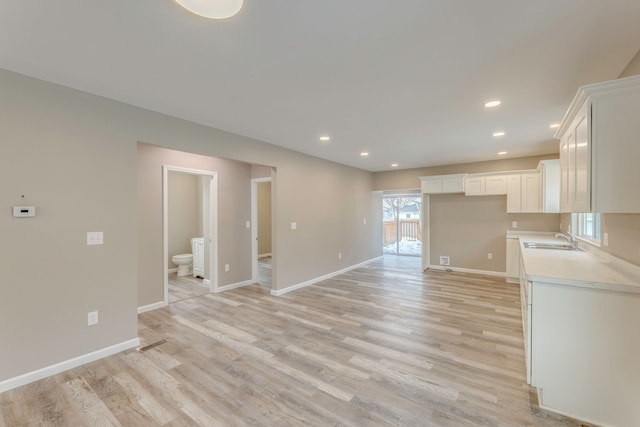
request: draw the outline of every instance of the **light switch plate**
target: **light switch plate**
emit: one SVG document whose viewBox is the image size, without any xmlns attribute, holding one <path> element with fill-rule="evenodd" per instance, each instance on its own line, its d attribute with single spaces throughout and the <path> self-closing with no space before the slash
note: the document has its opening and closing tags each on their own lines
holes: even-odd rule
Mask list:
<svg viewBox="0 0 640 427">
<path fill-rule="evenodd" d="M 291 230 L 296 230 L 297 228 L 297 223 L 295 222 L 291 222 Z"/>
<path fill-rule="evenodd" d="M 607 232 L 605 232 L 603 236 L 603 242 L 604 246 L 608 246 L 609 244 L 609 236 Z"/>
<path fill-rule="evenodd" d="M 92 311 L 94 312 L 89 312 L 87 317 L 88 321 L 88 326 L 92 326 L 93 325 L 98 324 L 99 319 L 98 316 L 98 311 Z"/>
<path fill-rule="evenodd" d="M 246 228 L 249 229 L 250 229 L 251 225 L 251 222 L 250 221 L 246 221 Z"/>
</svg>

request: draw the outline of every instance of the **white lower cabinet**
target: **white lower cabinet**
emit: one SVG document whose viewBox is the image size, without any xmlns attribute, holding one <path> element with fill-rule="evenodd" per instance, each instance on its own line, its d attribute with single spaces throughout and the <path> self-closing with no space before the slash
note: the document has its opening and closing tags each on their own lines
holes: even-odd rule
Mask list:
<svg viewBox="0 0 640 427">
<path fill-rule="evenodd" d="M 527 370 L 527 381 L 538 389 L 540 407 L 552 411 L 570 415 L 590 423 L 623 427 L 640 425 L 640 342 L 640 293 L 595 289 L 586 284 L 580 286 L 527 280 L 522 270 L 521 281 L 522 316 Z"/>
</svg>

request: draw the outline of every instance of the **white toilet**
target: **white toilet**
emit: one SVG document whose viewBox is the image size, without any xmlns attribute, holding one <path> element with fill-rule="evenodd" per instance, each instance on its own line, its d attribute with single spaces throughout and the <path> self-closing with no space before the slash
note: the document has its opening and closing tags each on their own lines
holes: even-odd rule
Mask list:
<svg viewBox="0 0 640 427">
<path fill-rule="evenodd" d="M 193 262 L 193 254 L 179 254 L 172 257 L 172 262 L 178 266 L 177 276 L 186 276 L 191 274 L 190 268 Z"/>
</svg>

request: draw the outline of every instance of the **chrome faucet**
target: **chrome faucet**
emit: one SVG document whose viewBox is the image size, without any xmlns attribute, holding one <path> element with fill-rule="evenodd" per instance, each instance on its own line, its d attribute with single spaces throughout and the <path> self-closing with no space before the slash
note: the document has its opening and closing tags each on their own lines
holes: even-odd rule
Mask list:
<svg viewBox="0 0 640 427">
<path fill-rule="evenodd" d="M 565 240 L 569 243 L 572 248 L 576 248 L 578 243 L 574 236 L 572 234 L 568 233 L 558 233 L 554 235 L 557 238 L 561 238 Z"/>
</svg>

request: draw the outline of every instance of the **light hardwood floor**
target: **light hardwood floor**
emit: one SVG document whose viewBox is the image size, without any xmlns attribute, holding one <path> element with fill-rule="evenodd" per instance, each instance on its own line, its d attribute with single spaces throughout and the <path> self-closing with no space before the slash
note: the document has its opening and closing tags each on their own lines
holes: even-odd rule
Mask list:
<svg viewBox="0 0 640 427">
<path fill-rule="evenodd" d="M 526 385 L 518 287 L 493 278 L 455 273 L 419 271 L 419 259 L 390 256 L 327 281 L 275 298 L 258 284 L 220 294 L 194 297 L 139 316 L 139 333 L 145 348 L 121 353 L 0 395 L 0 426 L 81 426 L 88 425 L 157 426 L 245 426 L 330 426 L 578 426 L 576 421 L 539 411 L 533 391 Z"/>
<path fill-rule="evenodd" d="M 197 278 L 191 275 L 187 276 L 179 276 L 175 273 L 169 273 L 168 278 L 168 302 L 172 303 L 199 296 L 204 295 L 210 292 L 210 286 L 203 284 L 203 279 Z"/>
</svg>

